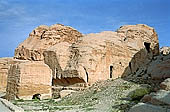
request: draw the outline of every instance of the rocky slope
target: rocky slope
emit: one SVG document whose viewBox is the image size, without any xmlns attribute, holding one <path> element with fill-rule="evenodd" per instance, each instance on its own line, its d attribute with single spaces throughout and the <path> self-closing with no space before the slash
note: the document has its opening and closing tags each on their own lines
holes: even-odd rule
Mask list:
<svg viewBox="0 0 170 112">
<path fill-rule="evenodd" d="M 14 103 L 28 111 L 44 110 L 43 111 L 49 110 L 52 112 L 58 111 L 65 112 L 76 112 L 74 111 L 81 112 L 144 112 L 142 111 L 151 112 L 169 112 L 170 110 L 170 96 L 170 79 L 169 81 L 170 75 L 166 80 L 162 79 L 161 80 L 157 79 L 155 79 L 147 71 L 154 70 L 151 68 L 156 62 L 160 64 L 160 60 L 165 60 L 161 63 L 164 63 L 170 59 L 170 54 L 165 55 L 161 54 L 160 55 L 153 58 L 151 62 L 146 66 L 146 70 L 142 67 L 135 73 L 132 74 L 127 77 L 117 79 L 113 80 L 108 80 L 100 82 L 97 82 L 90 87 L 82 91 L 77 92 L 70 95 L 58 101 L 59 100 L 51 100 L 33 101 L 35 102 L 29 101 L 15 101 Z M 157 69 L 160 67 L 154 69 L 160 73 L 161 74 L 158 74 L 161 78 L 164 73 L 159 71 L 162 71 L 162 69 Z M 164 64 L 160 66 L 166 69 L 167 66 L 168 65 Z M 35 105 L 40 105 L 37 109 Z"/>
<path fill-rule="evenodd" d="M 73 94 L 59 101 L 54 100 L 50 100 L 34 101 L 36 102 L 20 100 L 13 102 L 28 111 L 35 110 L 48 110 L 53 111 L 57 110 L 70 111 L 92 111 L 101 112 L 105 111 L 122 112 L 130 111 L 131 112 L 141 112 L 142 108 L 149 108 L 146 110 L 158 111 L 162 112 L 169 111 L 169 92 L 170 64 L 170 50 L 167 46 L 159 50 L 158 36 L 153 28 L 143 24 L 133 25 L 127 25 L 120 27 L 116 32 L 106 31 L 100 33 L 83 35 L 73 28 L 59 24 L 49 26 L 40 26 L 31 32 L 28 38 L 16 48 L 15 53 L 14 60 L 21 60 L 14 63 L 8 64 L 8 60 L 0 66 L 2 70 L 4 65 L 5 70 L 8 70 L 7 87 L 7 92 L 6 97 L 8 100 L 13 99 L 31 99 L 33 95 L 38 93 L 42 94 L 42 98 L 50 98 L 52 94 L 51 88 L 53 84 L 53 89 L 60 89 L 57 91 L 62 97 L 65 95 L 74 92 Z M 74 87 L 85 87 L 91 85 L 92 86 L 76 93 L 72 90 L 63 90 L 66 89 L 74 89 Z M 34 106 L 34 104 L 38 105 L 39 107 Z"/>
</svg>

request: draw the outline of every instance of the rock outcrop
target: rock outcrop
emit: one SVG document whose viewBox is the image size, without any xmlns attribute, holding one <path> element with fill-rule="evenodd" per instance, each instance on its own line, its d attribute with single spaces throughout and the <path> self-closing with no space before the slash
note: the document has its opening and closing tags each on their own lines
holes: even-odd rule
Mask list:
<svg viewBox="0 0 170 112">
<path fill-rule="evenodd" d="M 23 99 L 32 99 L 32 96 L 35 94 L 41 94 L 42 98 L 51 98 L 52 93 L 51 93 L 52 75 L 51 69 L 45 64 L 43 62 L 39 61 L 40 62 L 29 61 L 25 61 L 25 62 L 14 64 L 11 65 L 9 71 L 8 75 L 7 90 L 6 98 L 9 100 L 16 99 L 16 98 Z"/>
<path fill-rule="evenodd" d="M 54 45 L 61 42 L 66 42 L 71 44 L 72 43 L 76 42 L 78 39 L 79 38 L 83 35 L 74 29 L 70 27 L 59 24 L 56 24 L 49 27 L 44 25 L 39 26 L 30 33 L 28 38 L 15 49 L 15 54 L 14 58 L 18 59 L 27 60 L 32 60 L 37 61 L 42 60 L 44 59 L 43 54 L 44 50 L 45 50 Z"/>
<path fill-rule="evenodd" d="M 170 53 L 169 55 L 163 56 L 159 55 L 161 56 L 155 57 L 156 59 L 151 62 L 148 67 L 147 74 L 148 74 L 150 75 L 152 79 L 161 80 L 168 78 L 170 78 Z"/>
<path fill-rule="evenodd" d="M 70 78 L 78 78 L 82 79 L 87 83 L 93 83 L 99 80 L 105 80 L 110 78 L 114 79 L 130 73 L 134 73 L 141 66 L 149 63 L 152 57 L 159 54 L 159 47 L 158 38 L 156 33 L 153 28 L 141 24 L 136 25 L 131 25 L 123 26 L 115 32 L 110 31 L 100 32 L 102 33 L 84 35 L 84 36 L 80 33 L 72 28 L 61 25 L 54 25 L 50 27 L 45 26 L 41 26 L 35 29 L 25 41 L 19 45 L 15 52 L 15 58 L 33 60 L 42 60 L 52 69 L 53 79 Z"/>
<path fill-rule="evenodd" d="M 68 60 L 67 65 L 64 70 L 65 71 L 77 71 L 75 75 L 82 77 L 85 81 L 89 83 L 93 83 L 99 80 L 105 80 L 110 78 L 114 79 L 130 73 L 134 73 L 139 67 L 143 65 L 143 66 L 151 61 L 152 57 L 159 54 L 159 47 L 158 38 L 156 33 L 153 28 L 149 27 L 145 25 L 126 25 L 128 26 L 124 26 L 117 30 L 117 32 L 108 31 L 95 34 L 90 34 L 86 35 L 79 39 L 79 41 L 71 46 L 69 50 L 71 53 L 69 61 Z M 67 76 L 67 74 L 62 74 L 61 78 Z"/>
<path fill-rule="evenodd" d="M 140 24 L 136 25 L 127 25 L 120 28 L 115 32 L 109 31 L 105 31 L 100 33 L 83 35 L 76 30 L 70 27 L 59 24 L 49 26 L 40 26 L 31 32 L 28 38 L 15 49 L 15 54 L 14 58 L 21 60 L 27 60 L 27 62 L 16 64 L 12 64 L 9 71 L 7 90 L 7 99 L 24 98 L 29 98 L 33 95 L 38 93 L 44 95 L 50 96 L 51 92 L 50 85 L 59 85 L 64 87 L 69 85 L 73 85 L 79 82 L 84 87 L 88 84 L 92 84 L 98 81 L 102 80 L 113 79 L 131 74 L 133 74 L 137 72 L 141 66 L 145 67 L 149 63 L 150 63 L 154 56 L 159 55 L 159 44 L 157 35 L 153 28 L 149 27 L 150 26 Z M 53 72 L 51 74 L 50 68 Z"/>
<path fill-rule="evenodd" d="M 12 57 L 10 58 L 0 58 L 0 92 L 5 92 L 6 90 L 7 83 L 8 71 L 10 67 L 11 64 L 19 63 L 23 61 L 21 60 L 13 59 Z"/>
<path fill-rule="evenodd" d="M 162 47 L 160 50 L 161 54 L 166 55 L 170 54 L 170 47 Z"/>
</svg>

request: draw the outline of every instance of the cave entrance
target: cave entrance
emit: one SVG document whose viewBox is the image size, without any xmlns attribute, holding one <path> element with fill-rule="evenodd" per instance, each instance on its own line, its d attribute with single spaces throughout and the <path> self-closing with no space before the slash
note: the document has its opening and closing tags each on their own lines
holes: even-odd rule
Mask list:
<svg viewBox="0 0 170 112">
<path fill-rule="evenodd" d="M 110 66 L 110 78 L 112 78 L 113 68 L 113 66 Z"/>
<path fill-rule="evenodd" d="M 144 45 L 148 53 L 150 52 L 150 45 L 151 43 L 144 42 Z"/>
</svg>

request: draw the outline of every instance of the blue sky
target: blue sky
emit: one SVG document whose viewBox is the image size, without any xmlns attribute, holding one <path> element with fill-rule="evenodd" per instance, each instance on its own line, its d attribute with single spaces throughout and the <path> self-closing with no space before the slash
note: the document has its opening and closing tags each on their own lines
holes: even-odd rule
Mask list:
<svg viewBox="0 0 170 112">
<path fill-rule="evenodd" d="M 160 46 L 170 46 L 170 0 L 0 0 L 0 57 L 9 57 L 14 55 L 14 51 L 18 44 L 25 40 L 33 29 L 41 24 L 50 25 L 58 23 L 71 26 L 75 28 L 79 31 L 85 34 L 90 33 L 94 33 L 103 31 L 110 30 L 114 31 L 123 25 L 132 24 L 146 24 L 150 26 L 155 28 L 158 34 L 159 38 Z"/>
</svg>

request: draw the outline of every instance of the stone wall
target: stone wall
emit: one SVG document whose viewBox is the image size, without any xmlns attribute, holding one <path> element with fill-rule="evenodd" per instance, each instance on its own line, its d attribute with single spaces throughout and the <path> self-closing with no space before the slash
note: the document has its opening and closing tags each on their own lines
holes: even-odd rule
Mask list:
<svg viewBox="0 0 170 112">
<path fill-rule="evenodd" d="M 10 69 L 8 75 L 7 92 L 6 97 L 8 100 L 17 99 L 15 98 L 22 99 L 32 99 L 32 97 L 33 95 L 38 93 L 41 94 L 42 98 L 42 99 L 47 98 L 51 98 L 52 93 L 51 92 L 52 77 L 52 73 L 50 69 L 47 65 L 42 62 L 34 62 L 28 61 L 30 62 L 25 62 L 17 64 L 12 64 L 10 67 Z"/>
</svg>

